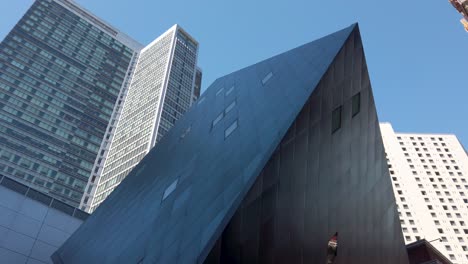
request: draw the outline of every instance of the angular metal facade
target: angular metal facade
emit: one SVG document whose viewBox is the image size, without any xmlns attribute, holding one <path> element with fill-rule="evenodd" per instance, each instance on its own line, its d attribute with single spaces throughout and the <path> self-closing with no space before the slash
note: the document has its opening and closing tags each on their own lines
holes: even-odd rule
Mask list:
<svg viewBox="0 0 468 264">
<path fill-rule="evenodd" d="M 338 231 L 338 255 L 335 263 L 407 263 L 407 256 L 389 176 L 364 54 L 359 32 L 355 29 L 282 140 L 218 240 L 204 263 L 210 264 L 251 263 L 326 263 L 326 248 L 328 239 Z M 336 109 L 341 109 L 341 126 L 332 133 L 332 112 Z"/>
<path fill-rule="evenodd" d="M 233 73 L 215 81 L 198 101 L 146 157 L 135 168 L 109 197 L 53 256 L 54 263 L 290 263 L 325 263 L 326 244 L 330 236 L 336 231 L 340 233 L 338 263 L 408 263 L 388 173 L 360 37 L 357 24 L 338 32 Z M 360 101 L 354 100 L 359 92 Z"/>
</svg>

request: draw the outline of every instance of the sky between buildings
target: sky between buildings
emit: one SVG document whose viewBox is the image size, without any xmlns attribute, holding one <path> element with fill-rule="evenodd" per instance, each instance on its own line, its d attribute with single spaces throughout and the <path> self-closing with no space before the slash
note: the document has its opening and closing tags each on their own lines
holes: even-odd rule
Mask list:
<svg viewBox="0 0 468 264">
<path fill-rule="evenodd" d="M 165 1 L 143 0 L 75 0 L 81 5 L 142 43 L 147 44 L 177 22 L 200 42 L 199 64 L 204 71 L 202 92 L 217 78 L 350 25 L 355 22 L 359 22 L 380 121 L 391 122 L 396 132 L 455 133 L 464 146 L 468 149 L 468 36 L 459 21 L 461 17 L 447 0 L 418 1 L 398 0 L 389 2 L 370 0 L 337 1 L 281 0 L 183 0 Z M 34 0 L 0 0 L 0 40 L 5 36 Z"/>
</svg>

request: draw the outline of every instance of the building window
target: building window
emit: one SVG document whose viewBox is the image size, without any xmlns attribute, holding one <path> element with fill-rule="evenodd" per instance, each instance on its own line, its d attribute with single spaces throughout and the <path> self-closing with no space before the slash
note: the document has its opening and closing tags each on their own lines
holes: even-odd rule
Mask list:
<svg viewBox="0 0 468 264">
<path fill-rule="evenodd" d="M 360 93 L 358 93 L 352 97 L 352 117 L 356 116 L 360 111 L 361 102 L 360 101 Z"/>
<path fill-rule="evenodd" d="M 341 128 L 341 122 L 342 110 L 342 106 L 339 106 L 339 107 L 334 110 L 333 109 L 332 116 L 332 133 L 336 132 L 337 130 Z"/>
<path fill-rule="evenodd" d="M 232 87 L 227 90 L 225 95 L 227 96 L 234 90 L 235 86 L 230 86 Z"/>
<path fill-rule="evenodd" d="M 200 105 L 203 101 L 204 103 L 204 101 L 206 97 L 203 97 L 199 99 L 197 104 Z"/>
<path fill-rule="evenodd" d="M 224 115 L 224 114 L 225 113 L 221 112 L 212 123 L 212 127 L 215 127 L 217 123 L 219 123 L 222 119 Z"/>
<path fill-rule="evenodd" d="M 177 179 L 169 185 L 164 192 L 163 197 L 163 201 L 176 189 L 178 181 L 178 179 Z"/>
<path fill-rule="evenodd" d="M 235 100 L 228 106 L 227 106 L 225 110 L 225 114 L 229 113 L 235 106 L 236 105 L 236 101 Z"/>
<path fill-rule="evenodd" d="M 220 95 L 224 90 L 224 87 L 223 87 L 217 91 L 216 96 Z"/>
<path fill-rule="evenodd" d="M 270 80 L 273 75 L 272 71 L 271 73 L 270 71 L 262 80 L 262 85 L 264 85 Z"/>
<path fill-rule="evenodd" d="M 237 129 L 238 125 L 238 121 L 236 119 L 225 131 L 225 138 L 229 137 L 232 132 L 233 132 Z"/>
</svg>

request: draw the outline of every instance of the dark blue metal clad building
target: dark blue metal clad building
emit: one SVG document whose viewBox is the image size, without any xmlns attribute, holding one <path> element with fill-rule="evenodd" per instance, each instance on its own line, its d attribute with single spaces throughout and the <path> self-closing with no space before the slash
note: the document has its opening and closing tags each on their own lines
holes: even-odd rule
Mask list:
<svg viewBox="0 0 468 264">
<path fill-rule="evenodd" d="M 54 263 L 302 263 L 326 263 L 328 239 L 335 233 L 339 232 L 337 263 L 408 263 L 388 170 L 358 25 L 353 25 L 348 28 L 238 71 L 216 80 L 198 101 L 155 148 L 150 152 L 109 197 L 53 256 Z"/>
</svg>

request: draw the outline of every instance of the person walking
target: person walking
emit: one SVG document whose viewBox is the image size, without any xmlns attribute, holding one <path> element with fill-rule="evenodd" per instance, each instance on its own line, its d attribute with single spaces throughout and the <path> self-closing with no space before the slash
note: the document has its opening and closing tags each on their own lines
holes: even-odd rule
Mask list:
<svg viewBox="0 0 468 264">
<path fill-rule="evenodd" d="M 330 239 L 328 242 L 327 251 L 327 264 L 333 264 L 337 255 L 338 237 L 338 232 L 336 232 Z"/>
</svg>

